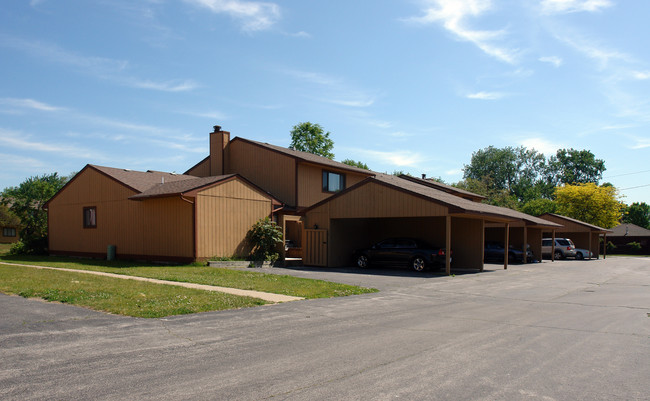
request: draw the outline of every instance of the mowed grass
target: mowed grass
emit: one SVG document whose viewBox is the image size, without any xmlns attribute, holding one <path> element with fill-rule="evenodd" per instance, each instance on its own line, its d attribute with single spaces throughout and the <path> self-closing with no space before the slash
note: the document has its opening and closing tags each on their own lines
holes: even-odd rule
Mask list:
<svg viewBox="0 0 650 401">
<path fill-rule="evenodd" d="M 172 281 L 194 283 L 258 291 L 309 298 L 322 298 L 335 297 L 378 292 L 374 289 L 319 280 L 306 279 L 285 275 L 272 274 L 238 269 L 230 269 L 191 265 L 175 266 L 166 266 L 124 261 L 112 261 L 56 257 L 20 256 L 0 256 L 0 261 L 85 270 L 98 271 Z"/>
<path fill-rule="evenodd" d="M 6 244 L 0 243 L 0 256 L 1 256 L 8 253 L 10 249 L 12 244 Z"/>
<path fill-rule="evenodd" d="M 34 297 L 41 298 L 48 301 L 66 303 L 104 312 L 135 317 L 152 318 L 201 312 L 240 308 L 267 304 L 263 300 L 220 293 L 186 288 L 91 275 L 87 274 L 14 266 L 0 265 L 0 292 L 29 298 Z"/>
</svg>

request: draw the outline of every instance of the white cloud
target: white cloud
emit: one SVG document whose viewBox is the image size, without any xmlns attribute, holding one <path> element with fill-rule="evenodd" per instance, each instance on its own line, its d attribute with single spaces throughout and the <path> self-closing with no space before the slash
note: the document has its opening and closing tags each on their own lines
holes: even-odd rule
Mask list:
<svg viewBox="0 0 650 401">
<path fill-rule="evenodd" d="M 353 89 L 351 85 L 339 78 L 319 73 L 286 69 L 280 71 L 283 73 L 307 83 L 319 86 L 318 92 L 320 96 L 314 100 L 349 107 L 362 108 L 370 106 L 375 103 L 376 97 L 361 90 Z"/>
<path fill-rule="evenodd" d="M 544 57 L 540 57 L 538 60 L 542 62 L 549 63 L 556 67 L 556 68 L 562 65 L 563 61 L 563 59 L 559 57 L 555 56 L 546 56 Z"/>
<path fill-rule="evenodd" d="M 36 110 L 41 111 L 51 111 L 49 112 L 58 111 L 62 111 L 67 109 L 59 107 L 54 106 L 31 99 L 5 98 L 0 98 L 0 104 L 18 108 L 24 108 Z"/>
<path fill-rule="evenodd" d="M 494 44 L 494 42 L 501 39 L 506 32 L 503 30 L 478 30 L 468 27 L 466 20 L 472 17 L 477 17 L 492 9 L 492 4 L 491 0 L 425 0 L 425 4 L 424 15 L 420 17 L 414 17 L 406 20 L 422 24 L 441 23 L 444 28 L 456 35 L 459 39 L 471 42 L 487 54 L 500 60 L 511 64 L 516 62 L 518 51 L 504 47 L 499 46 Z"/>
<path fill-rule="evenodd" d="M 548 14 L 568 13 L 579 12 L 596 12 L 613 5 L 613 3 L 609 0 L 542 0 L 541 5 L 543 13 Z"/>
<path fill-rule="evenodd" d="M 106 58 L 81 55 L 65 50 L 54 44 L 21 39 L 0 34 L 0 46 L 11 48 L 28 54 L 34 57 L 55 63 L 72 67 L 85 74 L 89 74 L 101 79 L 112 81 L 122 85 L 137 88 L 171 92 L 189 91 L 199 86 L 191 80 L 177 80 L 158 82 L 147 79 L 142 79 L 127 75 L 126 72 L 129 68 L 129 61 Z"/>
<path fill-rule="evenodd" d="M 628 62 L 632 61 L 632 57 L 616 50 L 609 49 L 605 46 L 597 43 L 591 40 L 578 37 L 558 36 L 556 34 L 556 38 L 573 48 L 587 57 L 598 61 L 600 69 L 603 69 L 608 67 L 611 61 L 615 60 Z"/>
<path fill-rule="evenodd" d="M 416 152 L 403 150 L 405 151 L 396 150 L 392 151 L 377 151 L 365 149 L 353 149 L 354 153 L 360 155 L 363 159 L 367 159 L 376 164 L 382 163 L 400 167 L 413 167 L 426 159 L 420 154 Z"/>
<path fill-rule="evenodd" d="M 640 80 L 646 80 L 650 79 L 650 71 L 633 71 L 632 73 L 632 77 L 635 79 Z"/>
<path fill-rule="evenodd" d="M 502 98 L 506 95 L 505 94 L 498 92 L 485 92 L 481 91 L 476 93 L 468 94 L 466 97 L 470 99 L 487 100 L 497 100 Z"/>
<path fill-rule="evenodd" d="M 204 7 L 217 14 L 226 14 L 237 20 L 241 21 L 242 27 L 245 31 L 259 31 L 268 29 L 280 19 L 281 14 L 279 6 L 275 3 L 237 0 L 184 0 L 187 2 Z"/>
<path fill-rule="evenodd" d="M 533 149 L 544 154 L 549 155 L 555 154 L 560 147 L 559 144 L 556 143 L 544 138 L 535 137 L 531 137 L 520 141 L 520 144 L 529 149 Z"/>
<path fill-rule="evenodd" d="M 32 136 L 22 132 L 7 130 L 0 128 L 0 143 L 7 147 L 24 150 L 41 152 L 54 153 L 67 157 L 84 159 L 93 158 L 97 159 L 99 157 L 89 150 L 72 145 L 65 145 L 58 143 L 47 143 L 35 141 Z"/>
</svg>

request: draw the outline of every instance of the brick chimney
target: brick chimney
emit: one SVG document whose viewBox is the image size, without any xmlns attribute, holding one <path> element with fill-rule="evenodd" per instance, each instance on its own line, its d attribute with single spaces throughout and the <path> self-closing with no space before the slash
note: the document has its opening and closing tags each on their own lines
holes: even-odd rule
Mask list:
<svg viewBox="0 0 650 401">
<path fill-rule="evenodd" d="M 230 139 L 230 132 L 222 131 L 220 126 L 215 125 L 214 130 L 210 135 L 210 175 L 215 176 L 224 174 L 224 164 L 225 160 L 224 153 Z"/>
</svg>

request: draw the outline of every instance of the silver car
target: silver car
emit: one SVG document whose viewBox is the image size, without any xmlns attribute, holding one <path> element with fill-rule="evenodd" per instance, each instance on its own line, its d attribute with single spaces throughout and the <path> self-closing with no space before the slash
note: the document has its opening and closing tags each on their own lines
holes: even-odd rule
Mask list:
<svg viewBox="0 0 650 401">
<path fill-rule="evenodd" d="M 576 257 L 576 250 L 575 246 L 572 241 L 568 238 L 555 238 L 555 250 L 553 255 L 551 255 L 552 251 L 552 238 L 542 238 L 542 257 L 552 257 L 556 260 L 560 259 L 564 259 L 568 257 Z"/>
</svg>

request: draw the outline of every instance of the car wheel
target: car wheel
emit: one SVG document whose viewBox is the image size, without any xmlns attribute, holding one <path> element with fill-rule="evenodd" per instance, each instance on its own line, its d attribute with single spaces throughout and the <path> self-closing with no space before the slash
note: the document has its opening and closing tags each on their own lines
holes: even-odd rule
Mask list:
<svg viewBox="0 0 650 401">
<path fill-rule="evenodd" d="M 559 260 L 563 258 L 562 252 L 560 251 L 555 251 L 554 255 L 554 259 L 557 260 Z"/>
<path fill-rule="evenodd" d="M 359 268 L 367 268 L 369 265 L 369 261 L 367 256 L 365 255 L 359 255 L 356 262 Z"/>
<path fill-rule="evenodd" d="M 411 262 L 411 267 L 416 271 L 420 272 L 424 270 L 426 265 L 425 260 L 421 257 L 415 257 Z"/>
<path fill-rule="evenodd" d="M 582 253 L 581 252 L 577 252 L 575 257 L 577 261 L 578 260 L 582 260 L 584 257 Z"/>
</svg>

